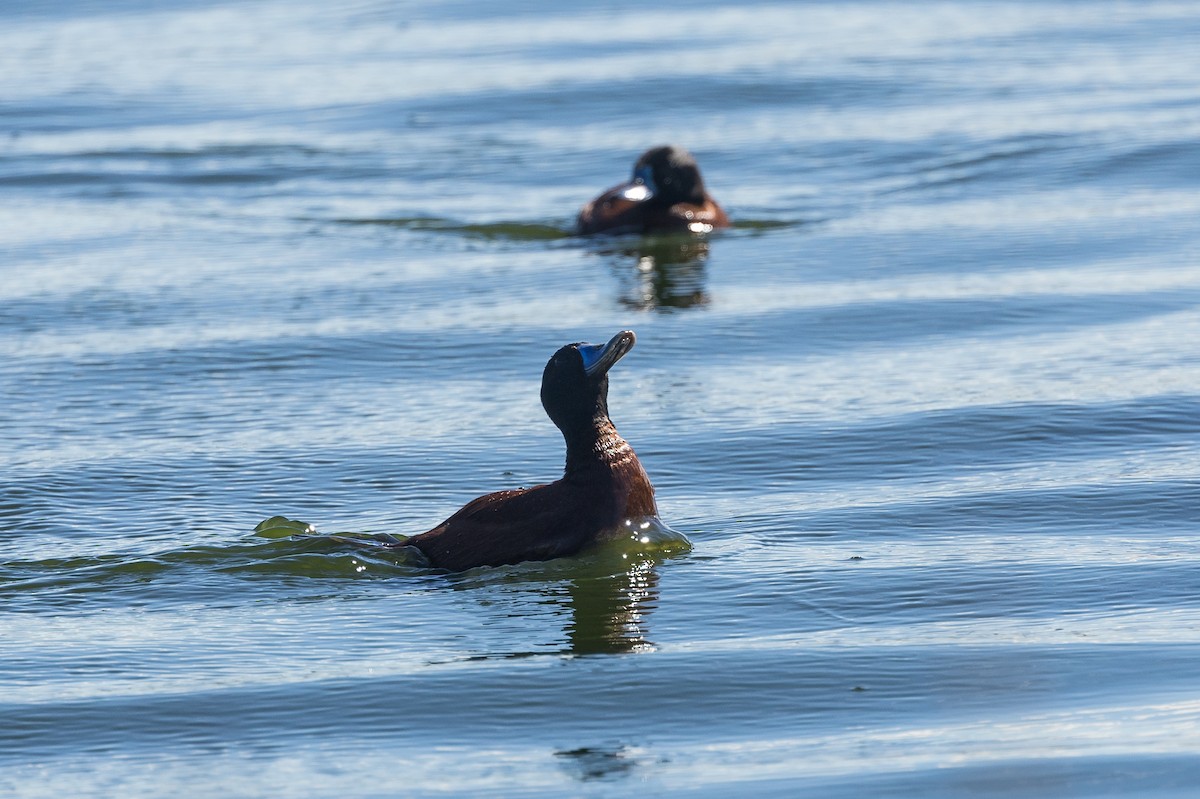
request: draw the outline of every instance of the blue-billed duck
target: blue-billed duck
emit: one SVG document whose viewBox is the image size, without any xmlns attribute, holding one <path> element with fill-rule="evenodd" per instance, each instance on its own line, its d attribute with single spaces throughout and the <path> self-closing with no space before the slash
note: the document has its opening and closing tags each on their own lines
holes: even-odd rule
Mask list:
<svg viewBox="0 0 1200 799">
<path fill-rule="evenodd" d="M 617 536 L 624 520 L 657 516 L 653 486 L 631 446 L 619 435 L 607 411 L 608 370 L 633 348 L 636 338 L 632 330 L 621 331 L 605 345 L 577 343 L 561 347 L 548 361 L 542 377 L 541 400 L 546 413 L 563 434 L 567 448 L 564 477 L 547 484 L 489 494 L 473 500 L 433 529 L 403 541 L 420 550 L 434 567 L 457 571 L 479 566 L 496 566 L 530 560 L 546 560 L 576 553 L 590 544 Z"/>
<path fill-rule="evenodd" d="M 730 226 L 730 219 L 706 190 L 695 159 L 683 148 L 670 145 L 649 149 L 636 161 L 631 179 L 606 191 L 583 207 L 577 219 L 577 232 L 582 235 L 597 233 L 636 234 L 682 232 L 703 233 Z"/>
</svg>

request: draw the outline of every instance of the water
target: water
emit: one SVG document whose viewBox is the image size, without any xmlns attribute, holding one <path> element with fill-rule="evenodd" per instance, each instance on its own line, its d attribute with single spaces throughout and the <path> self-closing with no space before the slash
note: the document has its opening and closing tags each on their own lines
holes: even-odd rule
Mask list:
<svg viewBox="0 0 1200 799">
<path fill-rule="evenodd" d="M 579 9 L 541 1 L 503 4 L 23 2 L 0 7 L 0 457 L 0 795 L 36 796 L 623 796 L 1189 797 L 1200 780 L 1200 356 L 1200 5 L 1182 2 L 634 4 Z M 604 340 L 628 326 L 640 343 L 613 371 L 610 408 L 656 484 L 663 522 L 691 539 L 692 549 L 614 549 L 552 562 L 448 575 L 354 540 L 424 531 L 479 493 L 552 479 L 562 468 L 562 442 L 537 402 L 542 365 L 561 343 Z M 625 176 L 641 150 L 668 141 L 688 146 L 738 227 L 704 241 L 581 241 L 565 235 L 580 204 Z M 297 536 L 254 533 L 272 516 L 301 520 Z"/>
</svg>

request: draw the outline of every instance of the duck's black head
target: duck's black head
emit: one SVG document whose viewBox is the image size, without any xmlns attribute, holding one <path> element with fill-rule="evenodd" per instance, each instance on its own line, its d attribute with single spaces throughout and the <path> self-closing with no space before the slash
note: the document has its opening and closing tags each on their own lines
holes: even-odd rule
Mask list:
<svg viewBox="0 0 1200 799">
<path fill-rule="evenodd" d="M 631 180 L 624 190 L 624 197 L 629 200 L 652 202 L 657 205 L 669 206 L 682 202 L 701 204 L 705 202 L 706 192 L 697 163 L 688 151 L 678 146 L 668 145 L 653 148 L 644 152 L 635 164 Z"/>
<path fill-rule="evenodd" d="M 632 330 L 623 330 L 604 345 L 576 343 L 563 346 L 551 357 L 544 370 L 541 388 L 541 401 L 547 414 L 568 440 L 586 435 L 608 416 L 607 403 L 608 380 L 607 373 L 612 366 L 633 348 L 636 338 Z"/>
</svg>

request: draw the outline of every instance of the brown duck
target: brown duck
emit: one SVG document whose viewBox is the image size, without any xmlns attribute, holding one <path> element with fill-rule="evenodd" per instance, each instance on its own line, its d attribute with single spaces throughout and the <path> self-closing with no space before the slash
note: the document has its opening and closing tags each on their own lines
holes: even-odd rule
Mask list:
<svg viewBox="0 0 1200 799">
<path fill-rule="evenodd" d="M 608 233 L 612 234 L 701 233 L 730 226 L 729 218 L 707 191 L 695 159 L 682 147 L 669 145 L 649 149 L 636 161 L 631 179 L 606 191 L 583 207 L 578 216 L 576 230 L 580 234 Z"/>
<path fill-rule="evenodd" d="M 608 372 L 633 346 L 637 337 L 629 330 L 620 332 L 604 345 L 577 343 L 561 347 L 547 363 L 542 377 L 541 400 L 546 413 L 563 434 L 567 448 L 564 476 L 553 482 L 528 488 L 501 491 L 476 498 L 433 529 L 405 540 L 404 545 L 418 548 L 434 567 L 457 571 L 479 566 L 495 566 L 531 560 L 546 560 L 576 553 L 591 544 L 618 536 L 624 520 L 657 515 L 653 486 L 632 448 L 619 434 L 609 416 L 607 404 Z"/>
</svg>

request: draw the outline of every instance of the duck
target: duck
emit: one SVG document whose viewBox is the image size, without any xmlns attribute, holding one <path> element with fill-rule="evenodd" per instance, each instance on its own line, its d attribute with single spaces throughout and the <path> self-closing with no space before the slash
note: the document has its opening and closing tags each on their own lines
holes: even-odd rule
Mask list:
<svg viewBox="0 0 1200 799">
<path fill-rule="evenodd" d="M 582 207 L 577 219 L 576 231 L 579 235 L 606 234 L 705 233 L 715 229 L 729 227 L 731 223 L 725 212 L 707 192 L 696 161 L 686 149 L 675 145 L 665 145 L 652 148 L 643 153 L 635 163 L 630 181 L 609 189 Z"/>
<path fill-rule="evenodd" d="M 632 330 L 623 330 L 602 345 L 579 342 L 563 346 L 554 353 L 543 371 L 540 395 L 544 411 L 562 434 L 567 448 L 564 475 L 555 481 L 531 487 L 499 491 L 478 497 L 428 531 L 405 539 L 403 545 L 416 548 L 434 568 L 457 572 L 473 568 L 548 560 L 575 554 L 591 545 L 617 537 L 626 521 L 657 516 L 654 487 L 631 445 L 620 435 L 610 417 L 607 403 L 609 370 L 633 348 L 637 338 Z"/>
</svg>

